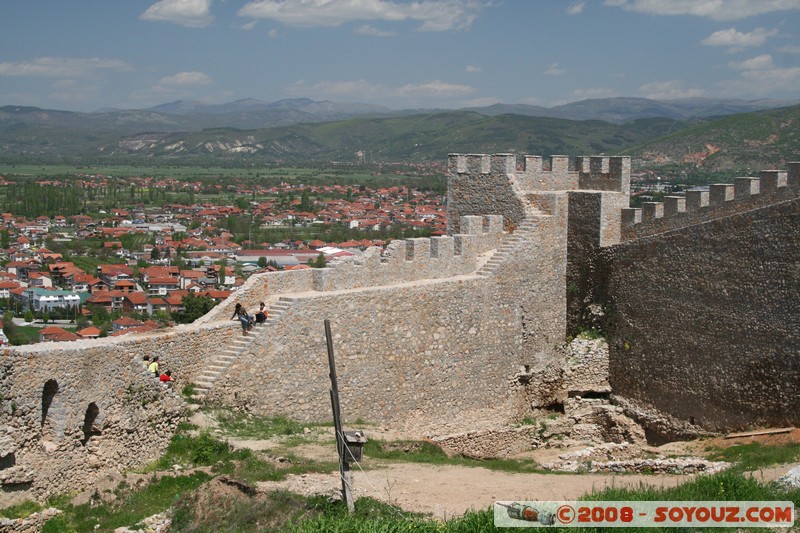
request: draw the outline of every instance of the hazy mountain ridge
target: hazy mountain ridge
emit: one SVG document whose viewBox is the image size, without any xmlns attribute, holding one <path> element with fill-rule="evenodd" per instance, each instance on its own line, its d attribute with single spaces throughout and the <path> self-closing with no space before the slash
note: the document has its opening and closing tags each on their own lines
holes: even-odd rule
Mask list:
<svg viewBox="0 0 800 533">
<path fill-rule="evenodd" d="M 141 110 L 102 110 L 90 113 L 43 109 L 29 106 L 0 106 L 0 121 L 12 120 L 26 123 L 54 125 L 94 131 L 115 131 L 133 133 L 140 131 L 195 131 L 218 127 L 249 129 L 284 126 L 295 124 L 344 120 L 361 116 L 383 117 L 404 116 L 453 111 L 440 109 L 391 110 L 383 107 L 360 103 L 346 104 L 300 98 L 269 102 L 253 99 L 245 99 L 223 104 L 208 104 L 198 101 L 180 100 Z M 576 120 L 602 120 L 619 124 L 638 119 L 660 117 L 683 121 L 755 111 L 798 104 L 800 100 L 793 102 L 770 100 L 731 100 L 700 98 L 666 101 L 651 100 L 642 98 L 609 98 L 585 100 L 548 108 L 523 104 L 499 104 L 477 108 L 466 108 L 461 110 L 488 116 L 508 114 Z"/>
<path fill-rule="evenodd" d="M 43 162 L 68 161 L 114 162 L 161 158 L 169 164 L 224 162 L 228 164 L 268 164 L 358 160 L 356 153 L 364 153 L 367 160 L 402 161 L 442 161 L 448 152 L 587 155 L 604 154 L 631 154 L 636 165 L 686 164 L 718 169 L 743 168 L 757 164 L 764 168 L 800 159 L 800 106 L 732 115 L 718 119 L 694 117 L 686 121 L 660 117 L 638 118 L 621 123 L 597 120 L 576 120 L 526 115 L 524 106 L 513 106 L 515 114 L 499 114 L 506 108 L 494 106 L 477 110 L 443 111 L 408 110 L 384 115 L 379 113 L 352 117 L 336 104 L 298 99 L 273 102 L 267 111 L 235 111 L 219 108 L 220 114 L 194 112 L 198 107 L 192 102 L 171 102 L 172 114 L 150 110 L 94 112 L 88 127 L 83 121 L 86 114 L 18 106 L 0 107 L 0 158 L 8 162 L 27 161 Z M 642 99 L 613 99 L 576 103 L 572 111 L 592 108 L 607 115 L 622 116 L 627 104 L 630 115 L 664 112 L 670 105 Z M 757 104 L 696 100 L 684 104 L 695 108 L 695 113 L 725 110 Z M 233 103 L 241 109 L 258 109 L 263 102 L 249 100 Z M 324 122 L 320 117 L 326 112 L 345 116 Z M 231 127 L 235 124 L 256 124 L 247 128 Z M 203 122 L 204 128 L 189 127 Z"/>
</svg>

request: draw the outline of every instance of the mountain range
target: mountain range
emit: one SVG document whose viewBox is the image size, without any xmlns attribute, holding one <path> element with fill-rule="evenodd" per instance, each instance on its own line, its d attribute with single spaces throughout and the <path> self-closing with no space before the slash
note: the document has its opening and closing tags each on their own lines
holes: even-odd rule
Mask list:
<svg viewBox="0 0 800 533">
<path fill-rule="evenodd" d="M 375 106 L 295 99 L 266 102 L 250 99 L 214 105 L 193 101 L 177 101 L 142 110 L 101 110 L 84 113 L 19 106 L 0 106 L 0 162 L 134 163 L 155 157 L 171 164 L 275 164 L 335 161 L 357 162 L 357 152 L 374 161 L 442 161 L 450 152 L 540 154 L 630 154 L 640 164 L 704 164 L 723 169 L 754 165 L 759 161 L 785 162 L 789 158 L 798 158 L 798 102 L 697 99 L 662 101 L 634 98 L 594 99 L 548 108 L 517 104 L 455 110 L 391 110 Z"/>
</svg>

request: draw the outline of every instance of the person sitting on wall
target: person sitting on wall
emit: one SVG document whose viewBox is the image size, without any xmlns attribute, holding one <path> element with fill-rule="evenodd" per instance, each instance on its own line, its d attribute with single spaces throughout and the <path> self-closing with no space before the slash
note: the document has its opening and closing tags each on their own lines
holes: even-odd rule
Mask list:
<svg viewBox="0 0 800 533">
<path fill-rule="evenodd" d="M 171 376 L 171 370 L 167 370 L 162 374 L 160 376 L 160 382 L 165 383 L 174 382 L 175 380 Z"/>
<path fill-rule="evenodd" d="M 144 369 L 148 371 L 150 363 L 150 359 L 149 355 L 144 355 L 143 357 L 142 364 Z"/>
<path fill-rule="evenodd" d="M 241 324 L 243 333 L 245 336 L 252 326 L 252 320 L 250 316 L 245 308 L 241 303 L 237 303 L 235 307 L 234 313 L 232 319 L 238 318 Z"/>
<path fill-rule="evenodd" d="M 258 311 L 255 316 L 255 320 L 257 324 L 262 324 L 266 321 L 268 314 L 266 310 L 265 302 L 261 302 Z"/>
<path fill-rule="evenodd" d="M 152 361 L 148 367 L 148 371 L 154 374 L 155 378 L 160 376 L 159 369 L 159 358 L 158 356 L 154 356 L 152 360 Z"/>
</svg>

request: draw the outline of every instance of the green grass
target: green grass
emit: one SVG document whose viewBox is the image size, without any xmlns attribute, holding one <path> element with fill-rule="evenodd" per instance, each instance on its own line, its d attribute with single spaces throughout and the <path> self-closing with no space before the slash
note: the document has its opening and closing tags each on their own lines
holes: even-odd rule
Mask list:
<svg viewBox="0 0 800 533">
<path fill-rule="evenodd" d="M 790 463 L 800 460 L 800 443 L 791 443 L 783 445 L 762 445 L 757 442 L 737 445 L 722 449 L 710 449 L 709 459 L 717 461 L 725 461 L 734 463 L 733 468 L 739 471 L 750 471 L 770 466 Z"/>
<path fill-rule="evenodd" d="M 196 494 L 187 494 L 177 503 L 172 524 L 173 531 L 185 531 L 214 533 L 225 531 L 277 531 L 284 523 L 300 520 L 310 512 L 307 498 L 287 491 L 272 492 L 268 498 L 223 498 L 216 501 L 213 509 L 205 508 Z"/>
<path fill-rule="evenodd" d="M 15 337 L 15 342 L 21 345 L 40 343 L 40 338 L 39 333 L 42 328 L 33 326 L 25 326 L 19 325 L 14 328 L 15 332 L 14 339 Z"/>
<path fill-rule="evenodd" d="M 229 444 L 213 437 L 207 431 L 195 436 L 191 436 L 180 432 L 175 434 L 170 442 L 164 455 L 152 464 L 144 468 L 144 472 L 163 470 L 168 470 L 175 464 L 187 466 L 210 466 L 222 461 L 229 461 L 245 458 L 250 450 L 231 451 Z"/>
<path fill-rule="evenodd" d="M 50 520 L 42 530 L 46 533 L 60 533 L 90 531 L 113 531 L 116 527 L 136 525 L 144 518 L 175 506 L 173 531 L 199 532 L 234 531 L 238 532 L 283 531 L 305 532 L 318 531 L 364 532 L 437 531 L 454 532 L 495 531 L 492 509 L 473 511 L 446 523 L 402 510 L 370 498 L 361 498 L 356 503 L 356 514 L 349 516 L 343 502 L 330 502 L 322 496 L 306 497 L 284 492 L 222 496 L 196 489 L 216 475 L 229 475 L 252 487 L 258 481 L 282 480 L 289 474 L 312 472 L 335 472 L 338 466 L 335 462 L 322 462 L 288 455 L 288 462 L 276 463 L 249 449 L 232 450 L 228 443 L 203 432 L 198 435 L 186 434 L 198 428 L 185 422 L 170 443 L 163 457 L 148 467 L 148 471 L 170 470 L 175 463 L 184 466 L 211 466 L 211 474 L 200 472 L 175 477 L 166 475 L 135 492 L 123 483 L 116 491 L 117 499 L 114 503 L 72 505 L 64 498 L 47 502 L 64 513 Z M 662 500 L 671 501 L 792 501 L 800 507 L 800 490 L 789 491 L 772 484 L 764 484 L 741 474 L 739 470 L 796 460 L 800 452 L 799 445 L 771 446 L 748 444 L 717 451 L 712 458 L 737 461 L 739 469 L 708 476 L 699 476 L 677 487 L 667 488 L 611 488 L 583 496 L 583 500 L 642 501 Z M 535 462 L 497 459 L 483 460 L 448 456 L 435 444 L 425 441 L 384 442 L 372 438 L 366 445 L 364 467 L 374 459 L 432 464 L 478 467 L 514 472 L 537 472 Z M 247 435 L 298 435 L 303 426 L 289 420 L 231 416 L 226 427 Z M 9 517 L 26 516 L 39 510 L 38 504 L 25 502 L 0 513 Z"/>
<path fill-rule="evenodd" d="M 41 511 L 43 507 L 38 502 L 27 500 L 16 505 L 5 508 L 0 510 L 0 517 L 4 517 L 13 519 L 26 517 L 34 513 Z"/>
<path fill-rule="evenodd" d="M 153 463 L 140 470 L 142 472 L 168 471 L 176 464 L 188 467 L 211 466 L 213 474 L 223 474 L 232 475 L 248 482 L 282 480 L 289 474 L 300 474 L 310 472 L 330 472 L 338 469 L 338 462 L 323 462 L 287 455 L 288 461 L 284 464 L 277 465 L 272 462 L 265 461 L 260 454 L 249 449 L 232 450 L 229 444 L 212 436 L 207 431 L 194 436 L 179 432 L 172 439 L 164 455 Z M 185 424 L 184 431 L 192 430 L 192 425 Z"/>
<path fill-rule="evenodd" d="M 220 428 L 227 433 L 240 438 L 266 439 L 278 435 L 291 435 L 302 433 L 304 426 L 298 422 L 284 417 L 270 418 L 254 417 L 245 415 L 238 413 L 225 413 L 221 412 L 216 415 Z"/>
<path fill-rule="evenodd" d="M 111 532 L 116 528 L 125 526 L 130 527 L 148 517 L 163 511 L 176 503 L 181 495 L 193 490 L 212 477 L 202 472 L 196 472 L 188 476 L 164 476 L 141 490 L 123 494 L 121 498 L 113 504 L 94 505 L 90 503 L 79 505 L 68 504 L 60 506 L 63 514 L 48 521 L 43 529 L 44 533 L 99 532 Z"/>
<path fill-rule="evenodd" d="M 268 439 L 275 436 L 302 434 L 305 427 L 316 427 L 329 426 L 332 424 L 305 424 L 283 417 L 276 417 L 272 418 L 252 416 L 239 413 L 232 413 L 218 410 L 215 414 L 221 430 L 230 435 L 244 439 Z"/>
<path fill-rule="evenodd" d="M 243 450 L 243 454 L 236 461 L 223 461 L 212 468 L 213 473 L 230 475 L 249 483 L 254 483 L 260 481 L 279 481 L 284 479 L 289 475 L 296 475 L 308 473 L 328 473 L 338 470 L 338 462 L 322 462 L 310 459 L 301 458 L 290 455 L 288 457 L 288 463 L 277 466 L 273 463 L 262 459 L 260 455 L 249 450 Z"/>
<path fill-rule="evenodd" d="M 174 504 L 175 508 L 173 531 L 211 532 L 222 531 L 248 532 L 283 531 L 298 533 L 325 532 L 440 532 L 465 533 L 498 531 L 493 524 L 493 513 L 491 509 L 471 511 L 460 517 L 443 522 L 403 510 L 372 498 L 359 498 L 355 503 L 355 514 L 349 515 L 343 501 L 332 502 L 321 496 L 304 497 L 284 491 L 252 496 L 241 495 L 218 497 L 210 506 L 200 493 L 191 491 L 203 476 L 194 478 L 164 478 L 143 490 L 125 497 L 115 506 L 66 506 L 64 515 L 50 520 L 44 530 L 48 533 L 75 531 L 93 531 L 96 524 L 100 526 L 97 531 L 109 531 L 122 525 L 132 525 L 144 518 Z M 611 488 L 582 496 L 579 500 L 644 501 L 791 501 L 800 506 L 800 490 L 789 491 L 761 483 L 731 471 L 709 476 L 700 476 L 677 487 L 667 488 Z M 601 531 L 593 528 L 574 528 L 578 531 Z"/>
<path fill-rule="evenodd" d="M 442 522 L 399 511 L 379 502 L 377 506 L 369 499 L 358 499 L 356 503 L 356 514 L 348 516 L 343 503 L 322 505 L 317 503 L 320 513 L 286 527 L 282 530 L 301 533 L 317 531 L 368 532 L 443 532 L 462 533 L 502 531 L 494 527 L 492 509 L 471 511 L 456 519 Z M 677 487 L 663 489 L 644 487 L 633 489 L 612 488 L 582 496 L 579 500 L 642 501 L 664 500 L 672 501 L 793 501 L 796 506 L 800 505 L 800 490 L 788 491 L 769 485 L 761 484 L 752 479 L 733 472 L 725 472 L 710 476 L 700 476 Z M 599 528 L 559 528 L 558 531 L 606 531 Z M 655 528 L 626 528 L 625 531 L 653 531 Z M 676 528 L 664 528 L 665 531 L 676 531 Z M 718 531 L 716 527 L 707 531 Z"/>
</svg>

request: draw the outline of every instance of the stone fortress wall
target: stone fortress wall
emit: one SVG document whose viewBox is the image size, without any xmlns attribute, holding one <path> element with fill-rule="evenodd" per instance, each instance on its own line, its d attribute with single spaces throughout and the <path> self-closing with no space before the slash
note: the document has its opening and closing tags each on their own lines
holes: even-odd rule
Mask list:
<svg viewBox="0 0 800 533">
<path fill-rule="evenodd" d="M 721 431 L 800 424 L 800 277 L 800 163 L 789 163 L 787 171 L 764 171 L 759 178 L 737 178 L 734 185 L 712 185 L 709 192 L 688 191 L 685 198 L 669 199 L 663 204 L 644 205 L 641 224 L 627 225 L 638 220 L 638 212 L 623 210 L 623 243 L 598 249 L 590 262 L 595 301 L 606 309 L 610 351 L 610 382 L 616 394 L 642 401 L 683 420 L 709 430 Z"/>
<path fill-rule="evenodd" d="M 795 411 L 752 420 L 788 420 L 800 412 L 785 393 L 797 383 L 797 267 L 797 203 L 789 199 L 797 169 L 776 177 L 777 201 L 717 218 L 706 208 L 704 222 L 682 215 L 690 224 L 673 231 L 703 238 L 682 238 L 693 253 L 676 255 L 671 270 L 707 280 L 719 264 L 735 257 L 749 274 L 731 268 L 707 288 L 674 293 L 675 305 L 662 315 L 646 287 L 663 277 L 676 242 L 669 231 L 645 238 L 631 238 L 628 208 L 630 160 L 624 157 L 541 158 L 527 155 L 519 165 L 514 155 L 453 155 L 449 158 L 448 236 L 394 242 L 385 250 L 371 249 L 357 259 L 332 263 L 328 268 L 254 275 L 236 293 L 197 322 L 160 333 L 22 347 L 4 350 L 0 372 L 0 501 L 79 489 L 106 473 L 145 463 L 161 454 L 185 405 L 175 391 L 157 383 L 141 368 L 141 355 L 159 355 L 182 383 L 204 383 L 206 400 L 260 414 L 289 416 L 306 422 L 329 419 L 328 370 L 323 320 L 331 320 L 345 421 L 363 418 L 418 434 L 441 435 L 520 420 L 535 409 L 565 401 L 559 378 L 563 355 L 559 348 L 590 303 L 615 309 L 609 332 L 612 386 L 623 393 L 685 416 L 676 396 L 653 394 L 651 367 L 666 372 L 692 356 L 677 354 L 683 308 L 692 307 L 694 319 L 718 302 L 706 296 L 730 293 L 741 279 L 748 279 L 745 303 L 758 309 L 743 316 L 730 304 L 713 317 L 725 326 L 698 321 L 698 343 L 706 326 L 721 346 L 713 354 L 730 352 L 747 330 L 766 328 L 766 334 L 749 344 L 744 372 L 735 385 L 744 392 L 739 401 L 730 393 L 717 405 L 713 395 L 728 386 L 719 367 L 735 366 L 735 357 L 697 365 L 663 383 L 674 391 L 683 384 L 710 403 L 706 414 L 691 413 L 693 420 L 710 427 L 739 426 L 741 421 L 728 416 L 744 402 L 772 413 L 790 406 Z M 242 337 L 238 322 L 230 320 L 235 302 L 254 310 L 260 301 L 268 302 L 272 317 L 254 335 Z M 762 269 L 746 254 L 755 252 L 759 242 L 779 267 Z M 729 228 L 741 228 L 740 241 L 724 244 Z M 730 248 L 748 242 L 753 246 L 737 256 Z M 769 355 L 754 350 L 758 341 L 766 343 Z M 769 340 L 777 332 L 786 333 L 783 343 Z M 771 288 L 770 298 L 760 294 L 762 288 Z"/>
</svg>

